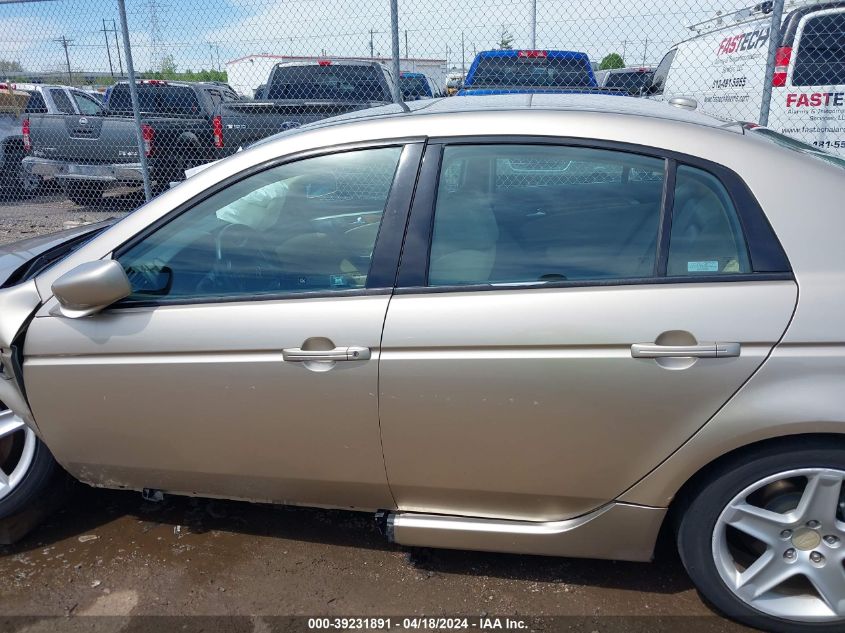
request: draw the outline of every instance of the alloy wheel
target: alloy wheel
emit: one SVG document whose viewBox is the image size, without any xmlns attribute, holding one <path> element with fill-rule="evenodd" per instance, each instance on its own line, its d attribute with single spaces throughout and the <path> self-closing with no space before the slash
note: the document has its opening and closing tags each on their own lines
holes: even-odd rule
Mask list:
<svg viewBox="0 0 845 633">
<path fill-rule="evenodd" d="M 713 534 L 712 553 L 720 576 L 730 590 L 751 608 L 768 615 L 790 620 L 828 622 L 845 617 L 845 505 L 842 494 L 845 471 L 827 468 L 806 468 L 782 472 L 765 478 L 747 487 L 730 501 L 718 517 Z"/>
<path fill-rule="evenodd" d="M 12 493 L 23 480 L 32 464 L 35 453 L 36 437 L 34 433 L 23 421 L 19 416 L 10 410 L 0 411 L 0 501 Z"/>
</svg>

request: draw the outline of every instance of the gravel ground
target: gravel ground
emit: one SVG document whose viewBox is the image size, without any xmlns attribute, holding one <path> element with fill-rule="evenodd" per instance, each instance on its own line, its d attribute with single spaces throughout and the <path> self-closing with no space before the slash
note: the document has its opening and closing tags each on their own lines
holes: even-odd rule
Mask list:
<svg viewBox="0 0 845 633">
<path fill-rule="evenodd" d="M 0 245 L 38 235 L 62 230 L 67 222 L 96 222 L 112 217 L 121 217 L 139 205 L 142 199 L 136 191 L 122 189 L 111 192 L 96 206 L 79 206 L 68 200 L 58 191 L 46 191 L 40 195 L 20 200 L 0 197 Z"/>
<path fill-rule="evenodd" d="M 388 544 L 368 514 L 170 497 L 157 504 L 146 502 L 136 493 L 95 490 L 77 484 L 59 511 L 17 545 L 0 548 L 0 631 L 43 631 L 59 626 L 82 630 L 264 631 L 307 627 L 307 621 L 274 621 L 271 616 L 483 616 L 516 616 L 527 619 L 530 629 L 595 631 L 718 631 L 742 629 L 718 617 L 700 600 L 676 557 L 668 552 L 652 564 L 612 562 L 404 548 Z M 52 193 L 20 202 L 0 201 L 0 243 L 61 229 L 66 221 L 94 221 L 126 213 L 137 204 L 138 196 L 120 191 L 95 209 L 79 207 Z M 144 620 L 138 616 L 193 616 L 187 619 Z M 112 617 L 76 618 L 83 615 Z"/>
</svg>

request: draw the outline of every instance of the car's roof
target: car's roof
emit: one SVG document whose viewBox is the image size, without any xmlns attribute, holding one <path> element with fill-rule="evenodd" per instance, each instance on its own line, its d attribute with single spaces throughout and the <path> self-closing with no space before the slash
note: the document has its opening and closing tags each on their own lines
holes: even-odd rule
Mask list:
<svg viewBox="0 0 845 633">
<path fill-rule="evenodd" d="M 313 123 L 269 137 L 255 144 L 260 145 L 304 131 L 319 129 L 351 122 L 361 122 L 421 117 L 428 115 L 438 115 L 492 112 L 545 111 L 573 112 L 620 115 L 630 115 L 706 126 L 714 128 L 725 127 L 726 122 L 701 113 L 673 106 L 667 103 L 634 97 L 598 94 L 507 94 L 503 95 L 461 96 L 408 102 L 405 109 L 397 103 L 348 113 Z"/>
</svg>

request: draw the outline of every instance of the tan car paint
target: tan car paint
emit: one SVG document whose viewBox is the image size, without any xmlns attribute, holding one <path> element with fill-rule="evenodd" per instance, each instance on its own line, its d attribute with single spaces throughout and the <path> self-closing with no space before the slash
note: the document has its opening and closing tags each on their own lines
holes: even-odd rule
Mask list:
<svg viewBox="0 0 845 633">
<path fill-rule="evenodd" d="M 560 320 L 576 319 L 569 297 L 602 295 L 599 289 L 552 291 L 541 299 L 560 311 L 540 326 L 554 327 L 553 346 L 517 326 L 497 327 L 491 315 L 506 314 L 518 291 L 531 298 L 538 290 L 490 292 L 485 313 L 465 311 L 466 320 L 445 319 L 431 296 L 393 298 L 409 329 L 388 330 L 383 351 L 388 374 L 383 386 L 389 468 L 396 469 L 398 500 L 418 512 L 442 511 L 500 517 L 492 520 L 457 520 L 455 529 L 443 530 L 442 521 L 422 519 L 395 536 L 399 542 L 521 551 L 601 555 L 603 530 L 561 529 L 555 521 L 588 510 L 630 486 L 635 486 L 611 506 L 645 529 L 626 555 L 607 545 L 608 555 L 641 559 L 650 552 L 659 524 L 650 506 L 665 506 L 689 475 L 728 450 L 783 433 L 845 430 L 841 328 L 845 302 L 840 263 L 829 258 L 842 250 L 843 214 L 836 212 L 845 194 L 841 172 L 832 167 L 804 168 L 806 159 L 729 129 L 662 118 L 655 105 L 637 105 L 643 112 L 602 112 L 601 104 L 562 112 L 541 107 L 543 98 L 504 99 L 483 111 L 409 115 L 351 122 L 280 137 L 208 168 L 131 215 L 37 278 L 38 289 L 46 299 L 54 279 L 81 263 L 104 258 L 139 230 L 218 182 L 254 165 L 319 147 L 431 136 L 515 134 L 614 140 L 697 155 L 739 172 L 764 207 L 793 265 L 801 296 L 784 344 L 708 425 L 707 420 L 759 365 L 786 327 L 796 299 L 792 282 L 759 282 L 748 287 L 728 285 L 614 289 L 604 313 L 590 313 L 589 335 L 580 341 L 571 330 L 558 333 Z M 346 400 L 329 398 L 325 384 L 291 378 L 290 389 L 267 372 L 288 340 L 236 338 L 223 354 L 218 329 L 232 319 L 203 318 L 189 338 L 170 312 L 195 313 L 203 308 L 160 308 L 118 318 L 110 312 L 74 321 L 50 315 L 56 299 L 48 299 L 38 312 L 27 337 L 24 371 L 34 413 L 53 451 L 77 474 L 105 486 L 119 483 L 138 488 L 168 483 L 177 491 L 346 506 L 394 507 L 381 468 L 376 422 L 371 421 L 380 332 L 354 319 L 364 312 L 384 315 L 388 297 L 331 300 L 334 322 L 318 319 L 319 311 L 291 308 L 291 345 L 311 336 L 330 336 L 336 343 L 372 346 L 373 359 L 332 384 Z M 533 402 L 504 380 L 516 373 L 508 359 L 530 358 L 529 375 L 542 375 L 543 356 L 588 359 L 599 385 L 589 384 L 570 368 L 558 374 L 585 392 L 580 403 L 559 396 L 560 381 L 547 381 L 543 397 L 581 416 L 598 405 L 601 437 L 590 437 L 588 428 L 571 420 L 568 435 L 547 407 L 540 418 L 532 418 Z M 742 356 L 673 372 L 625 355 L 625 347 L 679 327 L 699 338 L 744 343 Z M 144 383 L 148 367 L 166 372 L 150 399 L 114 378 L 113 366 L 96 357 L 97 345 L 117 343 L 114 364 L 124 376 Z M 457 443 L 444 434 L 457 419 L 432 420 L 434 396 L 461 396 Z M 218 393 L 232 378 L 214 363 L 217 355 L 239 358 L 247 372 L 234 381 L 239 398 L 228 400 Z M 402 339 L 413 324 L 402 304 L 426 308 L 438 320 L 416 341 Z M 280 318 L 279 307 L 232 303 L 247 323 Z M 532 518 L 536 530 L 552 533 L 544 545 L 526 544 L 522 522 L 502 523 L 502 518 Z M 184 393 L 179 359 L 165 339 L 201 368 Z M 478 399 L 512 392 L 523 406 L 504 402 L 477 415 Z M 262 386 L 257 418 L 244 415 L 245 393 L 254 384 Z M 220 464 L 221 441 L 249 441 L 229 464 Z M 200 395 L 220 407 L 208 434 L 204 409 L 190 406 Z M 73 410 L 55 389 L 79 406 L 107 405 L 91 421 Z M 154 346 L 133 348 L 127 339 L 160 323 L 159 338 L 136 337 Z M 628 332 L 603 317 L 627 310 L 636 316 Z M 543 427 L 571 444 L 555 447 L 535 432 Z M 290 413 L 295 432 L 275 425 L 275 411 Z M 400 445 L 400 430 L 415 435 L 424 451 Z M 709 318 L 690 318 L 686 301 L 710 309 Z M 419 357 L 432 363 L 413 385 L 409 380 Z M 675 381 L 677 404 L 667 403 L 662 379 Z M 435 442 L 451 451 L 452 462 L 436 461 Z M 408 402 L 407 417 L 399 419 L 392 397 Z M 324 460 L 328 478 L 314 479 L 314 462 Z M 443 425 L 438 436 L 424 437 L 422 424 Z M 86 319 L 105 319 L 113 328 L 86 328 Z M 94 445 L 79 429 L 107 433 Z M 460 292 L 437 302 L 462 307 Z M 472 375 L 458 370 L 462 353 L 473 367 Z M 683 296 L 667 301 L 675 315 L 664 308 L 663 290 Z M 123 404 L 107 402 L 111 391 L 122 394 Z M 426 406 L 417 411 L 411 401 L 422 394 Z M 598 509 L 579 525 L 596 525 Z M 534 434 L 514 422 L 533 420 Z M 135 395 L 139 414 L 124 406 Z M 628 429 L 610 418 L 622 414 Z M 471 336 L 464 342 L 454 337 L 460 331 Z M 525 471 L 526 458 L 540 456 Z"/>
</svg>

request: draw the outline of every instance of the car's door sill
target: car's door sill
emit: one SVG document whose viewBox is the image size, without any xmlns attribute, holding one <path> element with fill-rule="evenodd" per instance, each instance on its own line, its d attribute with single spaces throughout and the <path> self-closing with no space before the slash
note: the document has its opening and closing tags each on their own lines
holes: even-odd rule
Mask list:
<svg viewBox="0 0 845 633">
<path fill-rule="evenodd" d="M 393 513 L 387 517 L 387 535 L 390 540 L 402 545 L 543 555 L 640 561 L 652 560 L 655 543 L 667 509 L 622 503 L 610 503 L 587 514 L 571 519 L 547 522 L 533 522 L 402 512 Z"/>
</svg>

